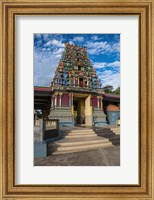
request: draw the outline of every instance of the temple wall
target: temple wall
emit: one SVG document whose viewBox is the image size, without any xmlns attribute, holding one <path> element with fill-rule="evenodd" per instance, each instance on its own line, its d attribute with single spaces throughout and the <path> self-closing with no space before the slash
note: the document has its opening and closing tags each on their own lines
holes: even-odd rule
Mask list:
<svg viewBox="0 0 154 200">
<path fill-rule="evenodd" d="M 92 126 L 92 106 L 90 104 L 91 99 L 91 95 L 89 95 L 85 100 L 85 124 L 89 126 Z"/>
<path fill-rule="evenodd" d="M 63 93 L 62 96 L 62 106 L 68 106 L 69 104 L 69 94 L 65 93 Z"/>
<path fill-rule="evenodd" d="M 99 108 L 93 108 L 93 125 L 96 126 L 106 126 L 107 125 L 106 116 L 103 110 Z"/>
<path fill-rule="evenodd" d="M 37 119 L 36 121 L 35 119 L 34 128 L 34 141 L 37 142 L 35 141 L 39 142 L 43 141 L 44 128 L 44 124 L 43 119 Z"/>
<path fill-rule="evenodd" d="M 58 119 L 59 121 L 59 125 L 61 126 L 65 125 L 70 126 L 74 126 L 74 122 L 73 120 L 71 107 L 57 107 L 53 109 L 52 109 L 49 116 L 49 119 Z"/>
<path fill-rule="evenodd" d="M 93 96 L 92 99 L 92 105 L 93 107 L 97 107 L 97 96 Z"/>
<path fill-rule="evenodd" d="M 118 105 L 120 104 L 116 105 L 110 103 L 106 108 L 107 120 L 109 124 L 116 125 L 117 120 L 120 119 L 120 111 L 118 106 L 120 106 Z"/>
</svg>

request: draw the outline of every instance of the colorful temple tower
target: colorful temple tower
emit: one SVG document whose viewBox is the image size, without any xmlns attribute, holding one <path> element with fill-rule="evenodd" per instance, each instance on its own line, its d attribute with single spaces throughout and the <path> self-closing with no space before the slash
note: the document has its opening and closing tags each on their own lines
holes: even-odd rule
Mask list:
<svg viewBox="0 0 154 200">
<path fill-rule="evenodd" d="M 49 117 L 51 119 L 59 119 L 60 125 L 63 126 L 74 126 L 77 124 L 84 124 L 88 126 L 101 126 L 106 125 L 106 115 L 104 114 L 102 102 L 103 95 L 103 91 L 101 88 L 101 83 L 97 76 L 94 68 L 91 64 L 89 59 L 87 55 L 87 52 L 85 47 L 76 46 L 65 42 L 65 47 L 61 59 L 57 68 L 52 82 L 51 83 L 52 94 L 53 92 L 51 103 L 51 109 Z"/>
</svg>

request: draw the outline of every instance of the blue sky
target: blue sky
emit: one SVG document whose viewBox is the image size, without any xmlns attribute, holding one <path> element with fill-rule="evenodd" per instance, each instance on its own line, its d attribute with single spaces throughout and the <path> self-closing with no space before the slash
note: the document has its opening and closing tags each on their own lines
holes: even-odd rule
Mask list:
<svg viewBox="0 0 154 200">
<path fill-rule="evenodd" d="M 58 65 L 60 59 L 64 48 L 64 42 L 68 42 L 75 45 L 84 46 L 87 48 L 88 55 L 90 59 L 92 64 L 96 70 L 97 75 L 101 80 L 103 86 L 107 85 L 111 85 L 115 88 L 120 86 L 120 34 L 34 34 L 34 86 L 50 86 L 50 82 L 51 82 L 54 75 L 55 70 Z"/>
</svg>

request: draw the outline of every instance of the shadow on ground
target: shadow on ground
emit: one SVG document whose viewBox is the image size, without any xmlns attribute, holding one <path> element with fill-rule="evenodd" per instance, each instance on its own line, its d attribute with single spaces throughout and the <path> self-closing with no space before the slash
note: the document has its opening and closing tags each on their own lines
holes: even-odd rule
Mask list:
<svg viewBox="0 0 154 200">
<path fill-rule="evenodd" d="M 85 151 L 72 153 L 62 154 L 51 155 L 45 158 L 36 158 L 34 161 L 34 166 L 120 166 L 120 146 L 112 146 L 114 147 L 104 148 L 100 148 L 92 150 Z"/>
</svg>

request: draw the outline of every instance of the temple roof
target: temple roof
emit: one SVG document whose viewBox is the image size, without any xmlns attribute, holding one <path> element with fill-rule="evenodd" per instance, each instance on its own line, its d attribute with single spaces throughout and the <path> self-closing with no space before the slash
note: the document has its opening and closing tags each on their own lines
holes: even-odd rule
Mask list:
<svg viewBox="0 0 154 200">
<path fill-rule="evenodd" d="M 116 102 L 120 102 L 120 95 L 110 94 L 103 94 L 103 100 L 105 101 Z"/>
<path fill-rule="evenodd" d="M 42 92 L 41 91 L 47 92 L 51 92 L 52 91 L 50 87 L 36 86 L 34 86 L 34 92 L 38 91 Z"/>
<path fill-rule="evenodd" d="M 89 58 L 88 59 L 87 48 L 74 45 L 67 43 L 65 43 L 65 47 L 62 56 L 60 60 L 54 76 L 53 81 L 51 84 L 51 88 L 55 88 L 58 86 L 76 86 L 84 88 L 95 89 L 99 88 L 101 87 L 101 83 L 97 76 L 96 71 L 92 65 Z"/>
<path fill-rule="evenodd" d="M 37 109 L 43 110 L 42 111 L 44 114 L 45 112 L 47 116 L 50 112 L 51 102 L 52 91 L 50 87 L 44 87 L 38 86 L 34 86 L 34 109 L 38 110 Z"/>
</svg>

